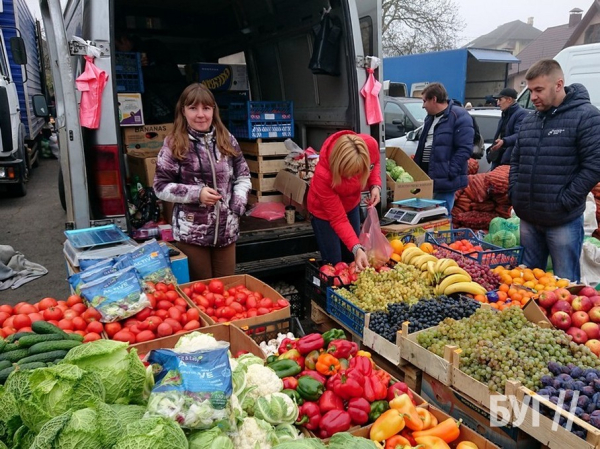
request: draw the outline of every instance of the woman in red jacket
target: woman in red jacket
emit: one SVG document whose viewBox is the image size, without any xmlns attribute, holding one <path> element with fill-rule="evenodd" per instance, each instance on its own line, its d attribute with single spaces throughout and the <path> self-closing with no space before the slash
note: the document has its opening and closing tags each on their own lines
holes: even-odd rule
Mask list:
<svg viewBox="0 0 600 449">
<path fill-rule="evenodd" d="M 380 200 L 381 183 L 379 147 L 376 140 L 368 135 L 355 133 L 351 131 L 341 131 L 332 135 L 324 142 L 308 195 L 308 210 L 313 215 L 312 224 L 322 259 L 327 262 L 334 264 L 348 258 L 349 252 L 353 254 L 358 270 L 368 267 L 368 261 L 364 248 L 359 244 L 360 220 L 359 205 L 362 191 L 370 190 L 370 205 L 376 205 Z"/>
</svg>

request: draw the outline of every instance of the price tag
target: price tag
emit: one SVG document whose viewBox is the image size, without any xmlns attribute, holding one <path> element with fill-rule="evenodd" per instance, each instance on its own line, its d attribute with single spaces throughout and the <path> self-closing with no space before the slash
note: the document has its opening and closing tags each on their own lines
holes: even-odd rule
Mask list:
<svg viewBox="0 0 600 449">
<path fill-rule="evenodd" d="M 319 287 L 321 286 L 321 283 L 319 278 L 313 276 L 313 284 Z"/>
</svg>

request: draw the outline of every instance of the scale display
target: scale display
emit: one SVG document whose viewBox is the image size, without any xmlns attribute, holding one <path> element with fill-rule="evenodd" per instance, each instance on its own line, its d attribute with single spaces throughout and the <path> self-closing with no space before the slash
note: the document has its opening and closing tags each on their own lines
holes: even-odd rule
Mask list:
<svg viewBox="0 0 600 449">
<path fill-rule="evenodd" d="M 414 210 L 399 208 L 392 208 L 385 214 L 385 218 L 401 223 L 414 225 L 432 217 L 443 216 L 447 215 L 449 211 L 444 207 L 438 206 L 433 208 L 418 210 Z"/>
</svg>

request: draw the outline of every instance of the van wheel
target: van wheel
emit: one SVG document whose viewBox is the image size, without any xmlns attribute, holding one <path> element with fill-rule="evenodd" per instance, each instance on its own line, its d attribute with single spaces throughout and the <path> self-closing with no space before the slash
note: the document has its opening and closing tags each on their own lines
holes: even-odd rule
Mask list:
<svg viewBox="0 0 600 449">
<path fill-rule="evenodd" d="M 66 201 L 64 183 L 62 169 L 59 168 L 58 181 L 58 189 L 60 202 L 62 207 L 65 212 L 66 210 Z"/>
<path fill-rule="evenodd" d="M 19 184 L 15 185 L 11 185 L 10 190 L 11 194 L 14 196 L 20 197 L 24 197 L 27 193 L 27 187 L 25 182 L 21 181 Z"/>
</svg>

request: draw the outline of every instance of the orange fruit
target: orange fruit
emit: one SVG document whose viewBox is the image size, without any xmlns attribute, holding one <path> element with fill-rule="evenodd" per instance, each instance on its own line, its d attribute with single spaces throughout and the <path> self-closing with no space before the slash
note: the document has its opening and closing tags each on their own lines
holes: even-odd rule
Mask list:
<svg viewBox="0 0 600 449">
<path fill-rule="evenodd" d="M 404 248 L 404 246 L 403 242 L 399 239 L 394 239 L 390 241 L 390 245 L 391 245 L 394 252 L 394 253 L 399 254 L 401 254 Z"/>
<path fill-rule="evenodd" d="M 533 280 L 529 280 L 523 283 L 524 288 L 525 287 L 530 288 L 534 288 L 535 284 L 536 285 L 534 281 Z"/>
<path fill-rule="evenodd" d="M 532 281 L 536 279 L 534 274 L 533 274 L 532 270 L 528 269 L 525 269 L 523 273 L 523 278 L 527 281 Z"/>
<path fill-rule="evenodd" d="M 558 288 L 562 288 L 567 287 L 570 283 L 571 282 L 567 279 L 565 279 L 563 278 L 556 281 L 556 285 Z"/>
<path fill-rule="evenodd" d="M 505 300 L 509 297 L 508 296 L 507 292 L 500 290 L 497 293 L 498 296 L 500 301 L 507 301 Z"/>
<path fill-rule="evenodd" d="M 403 245 L 404 250 L 405 249 L 410 247 L 414 247 L 418 246 L 416 244 L 412 242 L 409 242 Z"/>
<path fill-rule="evenodd" d="M 499 290 L 503 292 L 508 292 L 509 288 L 509 285 L 504 283 L 503 283 L 499 286 Z"/>
<path fill-rule="evenodd" d="M 434 252 L 434 248 L 432 244 L 428 242 L 425 242 L 420 245 L 420 249 L 424 252 L 428 254 L 432 254 Z"/>
<path fill-rule="evenodd" d="M 520 278 L 521 278 L 522 273 L 520 269 L 515 268 L 511 270 L 510 269 L 510 274 L 513 279 Z"/>
<path fill-rule="evenodd" d="M 505 273 L 501 275 L 501 281 L 506 284 L 511 285 L 513 280 L 513 279 L 509 273 Z"/>
<path fill-rule="evenodd" d="M 522 278 L 518 277 L 519 278 L 513 278 L 513 284 L 520 285 L 522 285 L 524 282 Z"/>
<path fill-rule="evenodd" d="M 476 301 L 484 303 L 488 301 L 487 300 L 486 296 L 481 294 L 478 294 L 474 296 L 474 298 Z"/>
<path fill-rule="evenodd" d="M 538 291 L 544 290 L 545 286 L 541 284 L 537 283 L 534 288 L 537 292 Z"/>
<path fill-rule="evenodd" d="M 393 260 L 397 262 L 401 262 L 401 255 L 394 252 L 390 257 Z"/>
<path fill-rule="evenodd" d="M 521 302 L 521 301 L 523 298 L 521 294 L 520 293 L 516 293 L 510 297 L 512 301 L 517 302 Z"/>
<path fill-rule="evenodd" d="M 533 273 L 536 278 L 536 279 L 540 279 L 542 277 L 546 275 L 545 271 L 539 268 L 535 268 L 531 271 L 533 271 Z"/>
</svg>

